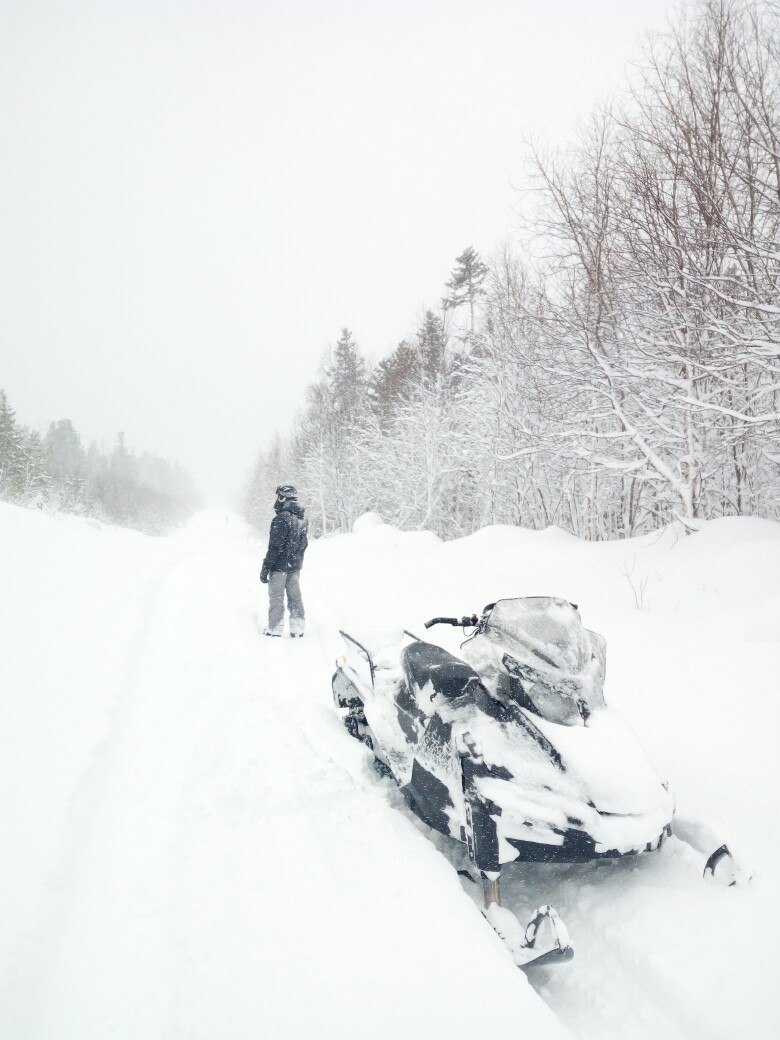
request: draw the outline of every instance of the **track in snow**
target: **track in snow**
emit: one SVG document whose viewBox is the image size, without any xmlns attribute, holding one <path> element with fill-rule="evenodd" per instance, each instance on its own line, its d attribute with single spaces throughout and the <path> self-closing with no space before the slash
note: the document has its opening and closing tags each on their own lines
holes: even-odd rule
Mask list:
<svg viewBox="0 0 780 1040">
<path fill-rule="evenodd" d="M 724 961 L 724 978 L 712 979 L 696 974 L 696 959 L 707 943 L 696 919 L 704 904 L 717 912 L 719 901 L 733 898 L 735 893 L 703 881 L 700 876 L 700 857 L 674 838 L 658 854 L 589 864 L 511 864 L 502 871 L 502 901 L 524 924 L 538 907 L 549 902 L 562 914 L 576 952 L 573 962 L 528 970 L 532 986 L 574 1036 L 586 1040 L 705 1040 L 734 1038 L 733 1028 L 719 1020 L 714 986 L 727 987 L 720 1000 L 734 1001 L 735 982 L 729 981 L 733 960 Z M 400 802 L 397 807 L 408 815 L 456 870 L 468 870 L 469 864 L 463 847 L 426 827 Z M 478 907 L 482 906 L 481 887 L 463 878 L 462 891 Z M 728 936 L 720 935 L 725 954 L 729 954 Z"/>
<path fill-rule="evenodd" d="M 316 615 L 307 641 L 271 641 L 258 637 L 256 560 L 239 525 L 216 524 L 212 517 L 183 532 L 145 590 L 104 735 L 85 763 L 49 868 L 36 928 L 17 939 L 11 977 L 0 999 L 0 1033 L 16 1040 L 149 1040 L 364 1035 L 367 1020 L 375 1038 L 445 1033 L 466 1037 L 483 1026 L 498 1036 L 522 1017 L 543 1037 L 561 1036 L 556 1021 L 519 982 L 501 947 L 465 901 L 441 858 L 373 782 L 373 771 L 329 707 L 330 634 L 318 639 Z M 449 1000 L 448 994 L 475 985 L 475 993 L 466 1006 Z"/>
</svg>

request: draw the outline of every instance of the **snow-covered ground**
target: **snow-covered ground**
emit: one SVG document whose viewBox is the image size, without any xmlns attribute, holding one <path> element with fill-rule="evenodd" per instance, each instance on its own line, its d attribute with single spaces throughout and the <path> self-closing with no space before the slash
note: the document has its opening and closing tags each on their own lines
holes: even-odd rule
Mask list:
<svg viewBox="0 0 780 1040">
<path fill-rule="evenodd" d="M 455 543 L 375 525 L 312 545 L 303 575 L 311 634 L 302 642 L 259 638 L 266 597 L 257 580 L 261 550 L 237 518 L 205 513 L 170 539 L 154 539 L 72 518 L 52 518 L 0 503 L 0 1037 L 12 1040 L 295 1037 L 547 1037 L 618 1038 L 766 1038 L 780 1034 L 779 1002 L 772 988 L 780 907 L 776 819 L 780 626 L 780 526 L 756 520 L 720 520 L 688 539 L 673 530 L 625 543 L 584 544 L 560 532 L 491 528 Z M 532 986 L 514 966 L 451 867 L 459 854 L 408 814 L 391 782 L 377 779 L 365 749 L 349 738 L 332 709 L 329 686 L 339 627 L 401 624 L 415 631 L 427 616 L 470 612 L 503 595 L 554 594 L 579 602 L 584 621 L 608 638 L 607 698 L 633 724 L 661 774 L 672 782 L 680 813 L 707 820 L 756 874 L 747 888 L 723 889 L 699 879 L 701 858 L 676 839 L 655 856 L 585 867 L 522 866 L 508 871 L 503 896 L 521 915 L 548 900 L 562 912 L 577 951 L 571 964 L 534 973 Z"/>
</svg>

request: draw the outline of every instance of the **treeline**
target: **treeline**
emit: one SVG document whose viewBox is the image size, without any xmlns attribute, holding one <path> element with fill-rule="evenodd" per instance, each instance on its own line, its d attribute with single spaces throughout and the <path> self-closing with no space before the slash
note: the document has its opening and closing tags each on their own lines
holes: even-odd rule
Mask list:
<svg viewBox="0 0 780 1040">
<path fill-rule="evenodd" d="M 750 4 L 712 0 L 687 9 L 673 30 L 649 40 L 622 101 L 597 109 L 573 146 L 560 152 L 530 151 L 522 239 L 486 265 L 472 248 L 460 255 L 440 307 L 427 312 L 413 335 L 372 368 L 346 329 L 325 362 L 292 431 L 261 450 L 245 496 L 249 519 L 263 520 L 279 480 L 297 482 L 320 531 L 348 530 L 357 515 L 370 508 L 403 527 L 426 527 L 451 537 L 497 522 L 542 527 L 554 524 L 591 539 L 643 533 L 677 518 L 692 529 L 699 518 L 750 514 L 780 519 L 780 8 L 770 2 Z"/>
<path fill-rule="evenodd" d="M 172 464 L 147 453 L 137 456 L 126 447 L 123 434 L 118 434 L 112 450 L 106 453 L 93 442 L 86 451 L 71 421 L 66 419 L 51 423 L 45 436 L 20 425 L 4 391 L 0 389 L 0 499 L 20 504 L 86 515 L 150 533 L 163 533 L 187 518 L 199 503 L 199 496 L 189 475 L 178 463 Z"/>
</svg>

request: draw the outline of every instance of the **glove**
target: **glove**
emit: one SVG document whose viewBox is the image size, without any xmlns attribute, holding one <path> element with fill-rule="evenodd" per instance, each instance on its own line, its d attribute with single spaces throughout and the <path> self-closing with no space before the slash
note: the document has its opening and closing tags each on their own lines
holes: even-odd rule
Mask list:
<svg viewBox="0 0 780 1040">
<path fill-rule="evenodd" d="M 265 567 L 262 567 L 260 574 L 260 579 L 261 583 L 266 584 L 268 583 L 268 573 Z"/>
</svg>

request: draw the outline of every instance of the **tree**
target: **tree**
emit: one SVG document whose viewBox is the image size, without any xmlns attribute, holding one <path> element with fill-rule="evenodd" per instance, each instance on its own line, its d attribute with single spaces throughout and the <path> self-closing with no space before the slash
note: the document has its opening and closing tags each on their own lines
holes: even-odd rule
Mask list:
<svg viewBox="0 0 780 1040">
<path fill-rule="evenodd" d="M 369 381 L 369 396 L 374 409 L 382 422 L 390 419 L 394 411 L 406 402 L 413 393 L 422 378 L 434 379 L 440 375 L 445 376 L 451 367 L 448 351 L 448 338 L 442 319 L 428 309 L 424 313 L 411 342 L 404 339 L 389 356 L 378 363 Z"/>
<path fill-rule="evenodd" d="M 427 310 L 416 330 L 377 365 L 364 393 L 365 372 L 354 359 L 343 367 L 356 404 L 342 408 L 332 363 L 309 390 L 307 407 L 289 444 L 303 461 L 308 488 L 319 504 L 323 527 L 345 528 L 357 511 L 370 507 L 402 527 L 427 526 L 447 536 L 495 522 L 561 526 L 589 540 L 643 532 L 677 519 L 691 532 L 701 518 L 751 513 L 780 519 L 780 9 L 767 0 L 696 0 L 665 35 L 652 37 L 620 103 L 599 107 L 569 149 L 533 154 L 526 242 L 519 257 L 506 250 L 487 267 L 472 247 L 462 253 L 447 284 L 444 317 L 468 304 L 469 323 L 462 352 L 454 351 L 441 318 Z M 348 361 L 351 338 L 345 333 L 342 352 Z"/>
<path fill-rule="evenodd" d="M 24 491 L 24 501 L 42 507 L 48 498 L 51 482 L 51 478 L 47 470 L 45 448 L 39 433 L 35 430 L 24 430 L 23 435 L 23 467 L 22 472 Z"/>
<path fill-rule="evenodd" d="M 339 414 L 344 422 L 349 423 L 354 422 L 362 405 L 366 386 L 366 366 L 357 344 L 348 328 L 344 327 L 334 349 L 330 363 L 326 369 L 326 378 L 333 409 Z"/>
<path fill-rule="evenodd" d="M 777 263 L 758 275 L 759 260 L 778 239 L 778 205 L 762 205 L 766 183 L 777 183 L 776 164 L 762 163 L 764 145 L 754 144 L 738 98 L 746 91 L 737 57 L 748 47 L 753 57 L 744 68 L 761 67 L 759 40 L 748 35 L 743 9 L 732 3 L 704 3 L 697 18 L 652 43 L 629 103 L 621 113 L 601 112 L 574 153 L 557 160 L 535 158 L 540 187 L 548 203 L 541 231 L 558 250 L 546 276 L 551 324 L 567 352 L 564 377 L 579 397 L 578 417 L 563 434 L 581 445 L 607 480 L 630 475 L 651 486 L 655 508 L 678 516 L 689 530 L 699 516 L 716 515 L 725 508 L 721 478 L 733 465 L 738 510 L 755 494 L 761 444 L 777 443 L 780 416 L 776 402 L 780 310 L 775 306 Z M 776 124 L 778 95 L 775 82 L 773 109 Z"/>
<path fill-rule="evenodd" d="M 0 388 L 0 496 L 15 501 L 21 498 L 25 489 L 25 462 L 24 437 L 16 422 L 16 413 L 9 403 L 5 391 Z"/>
<path fill-rule="evenodd" d="M 65 511 L 72 512 L 78 511 L 84 506 L 85 486 L 85 457 L 80 438 L 69 418 L 50 423 L 44 442 L 46 457 L 46 466 L 51 479 L 51 492 L 59 507 Z"/>
<path fill-rule="evenodd" d="M 469 309 L 469 337 L 473 339 L 475 328 L 475 308 L 480 298 L 484 295 L 483 284 L 488 273 L 488 268 L 481 260 L 476 250 L 469 245 L 456 259 L 457 267 L 454 268 L 450 278 L 445 284 L 450 291 L 441 301 L 445 310 L 453 311 L 467 303 Z"/>
<path fill-rule="evenodd" d="M 365 361 L 350 331 L 343 327 L 339 340 L 326 359 L 320 377 L 308 388 L 306 409 L 299 419 L 290 454 L 301 466 L 301 489 L 317 502 L 319 513 L 318 521 L 322 534 L 334 527 L 345 532 L 351 530 L 352 524 L 362 510 L 361 468 L 357 443 L 357 431 L 364 420 L 368 405 L 368 380 Z"/>
<path fill-rule="evenodd" d="M 404 339 L 388 357 L 380 360 L 371 377 L 368 391 L 373 409 L 381 421 L 386 423 L 391 419 L 394 409 L 402 402 L 407 399 L 419 375 L 419 357 L 415 348 Z"/>
<path fill-rule="evenodd" d="M 243 514 L 250 524 L 258 530 L 265 530 L 273 516 L 273 508 L 276 487 L 283 483 L 295 482 L 297 478 L 290 460 L 287 445 L 277 432 L 266 450 L 258 452 L 254 468 L 245 489 L 242 504 Z"/>
</svg>

